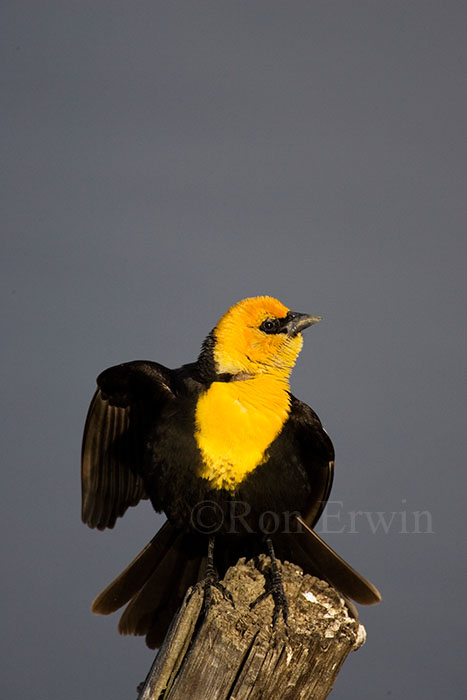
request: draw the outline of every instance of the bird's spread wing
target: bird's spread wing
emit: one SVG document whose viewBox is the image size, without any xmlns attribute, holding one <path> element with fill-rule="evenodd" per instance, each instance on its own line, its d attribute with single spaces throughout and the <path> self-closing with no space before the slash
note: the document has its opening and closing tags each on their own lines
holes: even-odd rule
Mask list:
<svg viewBox="0 0 467 700">
<path fill-rule="evenodd" d="M 82 520 L 91 527 L 101 529 L 113 527 L 117 518 L 123 515 L 129 506 L 135 505 L 142 499 L 147 497 L 140 474 L 142 465 L 145 436 L 149 421 L 157 420 L 157 414 L 167 402 L 173 399 L 174 395 L 171 385 L 171 371 L 156 363 L 145 361 L 137 361 L 116 366 L 104 371 L 97 379 L 98 388 L 94 395 L 88 413 L 83 436 L 81 473 L 82 487 Z"/>
<path fill-rule="evenodd" d="M 302 514 L 303 519 L 311 527 L 317 522 L 327 502 L 332 485 L 334 472 L 334 450 L 331 440 L 325 431 L 316 413 L 306 404 L 292 396 L 291 410 L 289 418 L 289 426 L 294 438 L 295 448 L 299 454 L 301 463 L 307 475 L 311 490 L 309 501 L 309 506 Z"/>
</svg>

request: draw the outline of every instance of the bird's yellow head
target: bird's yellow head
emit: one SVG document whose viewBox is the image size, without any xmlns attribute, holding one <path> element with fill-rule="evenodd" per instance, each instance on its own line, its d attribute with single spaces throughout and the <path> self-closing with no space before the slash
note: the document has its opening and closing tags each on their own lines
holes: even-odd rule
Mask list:
<svg viewBox="0 0 467 700">
<path fill-rule="evenodd" d="M 320 317 L 291 311 L 278 300 L 268 296 L 260 296 L 246 299 L 232 306 L 220 320 L 214 330 L 214 359 L 217 372 L 243 376 L 242 378 L 253 377 L 262 374 L 274 373 L 287 377 L 294 365 L 303 343 L 301 331 L 319 321 Z"/>
</svg>

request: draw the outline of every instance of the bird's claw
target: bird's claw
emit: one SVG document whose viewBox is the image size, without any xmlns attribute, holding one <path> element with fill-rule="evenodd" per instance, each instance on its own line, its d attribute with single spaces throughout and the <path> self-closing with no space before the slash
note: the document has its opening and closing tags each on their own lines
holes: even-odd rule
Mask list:
<svg viewBox="0 0 467 700">
<path fill-rule="evenodd" d="M 218 577 L 207 576 L 206 578 L 194 585 L 190 594 L 189 599 L 197 591 L 201 591 L 203 594 L 203 600 L 202 613 L 206 614 L 213 603 L 212 590 L 214 588 L 222 594 L 223 598 L 229 600 L 233 607 L 235 607 L 231 592 L 216 578 Z"/>
<path fill-rule="evenodd" d="M 287 598 L 281 581 L 274 581 L 272 585 L 255 599 L 249 606 L 251 611 L 258 604 L 271 595 L 273 599 L 274 605 L 272 620 L 272 626 L 275 628 L 281 612 L 285 625 L 288 625 L 288 620 L 289 608 Z"/>
</svg>

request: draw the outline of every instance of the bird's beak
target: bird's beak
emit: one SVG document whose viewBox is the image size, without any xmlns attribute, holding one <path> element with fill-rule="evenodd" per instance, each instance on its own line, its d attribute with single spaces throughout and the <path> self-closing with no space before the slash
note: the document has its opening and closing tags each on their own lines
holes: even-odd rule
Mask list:
<svg viewBox="0 0 467 700">
<path fill-rule="evenodd" d="M 319 322 L 323 317 L 313 315 L 296 312 L 292 312 L 293 316 L 287 323 L 285 326 L 285 328 L 289 337 L 294 337 L 305 329 Z"/>
</svg>

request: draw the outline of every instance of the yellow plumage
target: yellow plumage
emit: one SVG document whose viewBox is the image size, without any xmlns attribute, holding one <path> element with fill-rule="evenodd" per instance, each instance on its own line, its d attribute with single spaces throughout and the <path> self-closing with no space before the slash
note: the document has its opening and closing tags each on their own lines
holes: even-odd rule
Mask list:
<svg viewBox="0 0 467 700">
<path fill-rule="evenodd" d="M 267 448 L 280 432 L 289 413 L 290 403 L 287 380 L 273 376 L 262 375 L 250 379 L 228 383 L 214 382 L 205 394 L 198 400 L 196 412 L 196 439 L 203 458 L 204 467 L 200 476 L 209 480 L 214 488 L 232 490 L 240 483 L 247 474 L 262 462 Z"/>
<path fill-rule="evenodd" d="M 209 480 L 214 488 L 234 490 L 247 474 L 264 461 L 268 447 L 280 432 L 289 414 L 290 400 L 288 378 L 302 346 L 302 335 L 291 338 L 284 334 L 265 334 L 259 330 L 260 324 L 269 317 L 285 317 L 289 309 L 272 297 L 257 297 L 246 299 L 232 307 L 220 320 L 214 331 L 216 341 L 214 356 L 217 372 L 233 374 L 234 382 L 213 382 L 209 388 L 198 400 L 195 414 L 196 426 L 195 437 L 203 459 L 203 468 L 199 475 Z"/>
<path fill-rule="evenodd" d="M 204 341 L 198 360 L 173 370 L 147 359 L 121 364 L 101 372 L 86 421 L 82 455 L 82 518 L 90 527 L 111 528 L 128 507 L 149 496 L 156 512 L 165 512 L 169 520 L 138 556 L 94 601 L 92 611 L 106 615 L 128 603 L 118 628 L 123 633 L 145 634 L 148 647 L 161 646 L 172 616 L 180 606 L 187 588 L 196 584 L 204 591 L 204 610 L 209 610 L 212 587 L 228 593 L 219 580 L 241 555 L 254 557 L 263 550 L 265 537 L 272 568 L 270 586 L 252 605 L 271 593 L 274 599 L 273 626 L 281 611 L 287 623 L 287 602 L 275 556 L 291 560 L 307 572 L 328 579 L 346 596 L 366 605 L 381 600 L 377 590 L 334 552 L 312 531 L 328 499 L 333 477 L 334 449 L 314 410 L 289 393 L 289 376 L 302 346 L 302 331 L 320 320 L 319 316 L 291 311 L 276 299 L 264 296 L 242 300 L 230 309 Z M 212 501 L 219 507 L 205 521 L 199 506 Z M 230 508 L 238 499 L 246 506 L 241 516 Z M 237 531 L 233 525 L 237 515 L 248 518 Z M 221 528 L 223 537 L 218 537 L 212 526 Z"/>
</svg>

